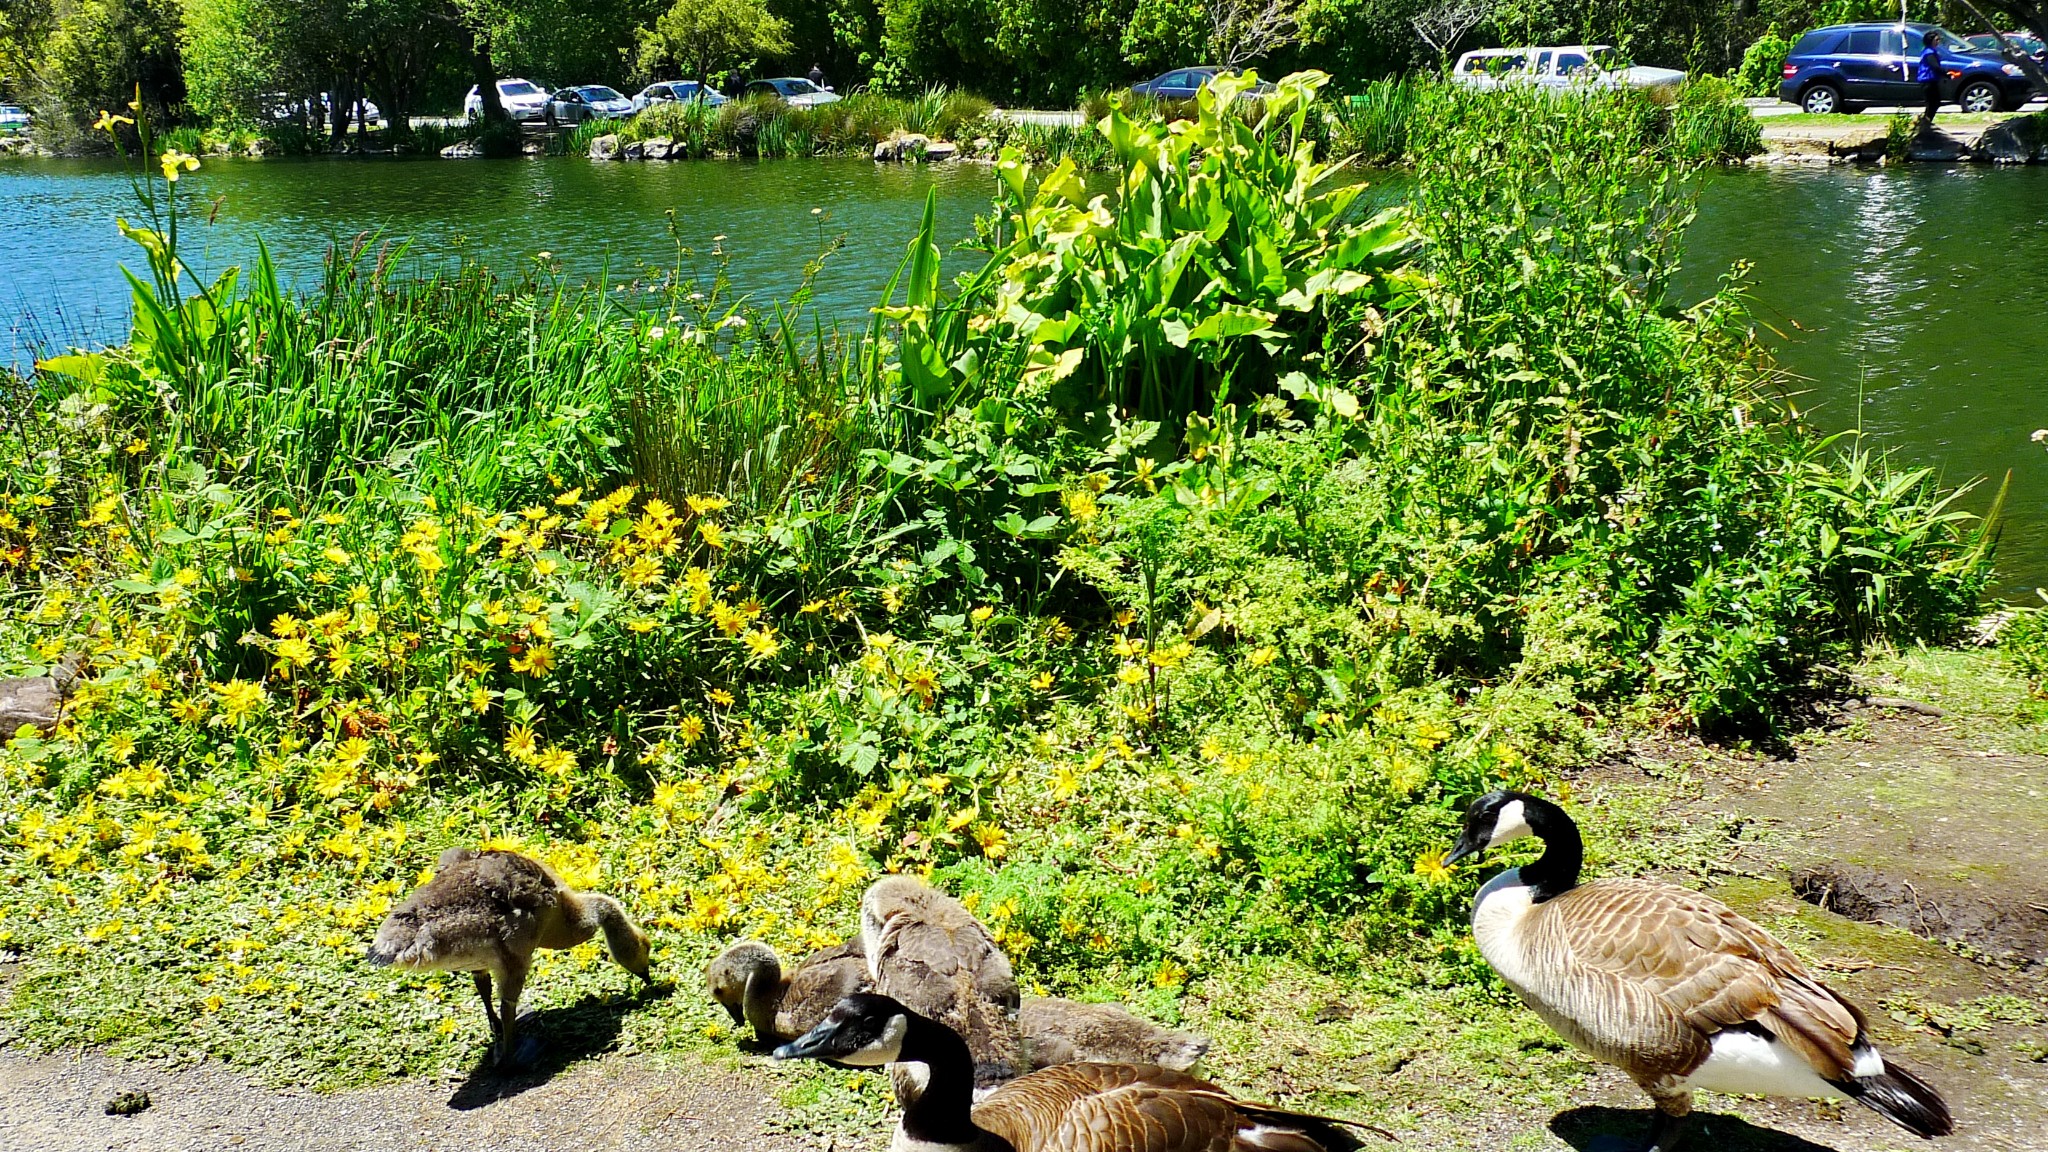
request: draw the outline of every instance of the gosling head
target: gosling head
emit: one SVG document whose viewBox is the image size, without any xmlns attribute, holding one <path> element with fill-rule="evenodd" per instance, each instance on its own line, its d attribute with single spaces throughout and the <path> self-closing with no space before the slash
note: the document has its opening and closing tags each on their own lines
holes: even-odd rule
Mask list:
<svg viewBox="0 0 2048 1152">
<path fill-rule="evenodd" d="M 896 1062 L 901 1056 L 911 1017 L 908 1009 L 890 997 L 865 993 L 848 996 L 837 1003 L 822 1022 L 806 1034 L 775 1049 L 772 1055 L 779 1060 L 803 1058 L 834 1061 L 850 1066 L 877 1067 Z"/>
<path fill-rule="evenodd" d="M 1535 834 L 1529 822 L 1532 809 L 1548 803 L 1526 793 L 1507 791 L 1495 791 L 1479 798 L 1468 807 L 1461 836 L 1444 862 L 1448 864 Z"/>
<path fill-rule="evenodd" d="M 726 948 L 705 969 L 705 984 L 711 996 L 727 1010 L 736 1025 L 747 1022 L 746 1006 L 748 989 L 758 979 L 765 985 L 780 979 L 780 961 L 772 947 L 759 941 L 742 940 Z"/>
<path fill-rule="evenodd" d="M 639 977 L 650 987 L 654 982 L 651 973 L 651 938 L 642 930 L 634 925 L 627 939 L 619 942 L 620 946 L 614 953 L 614 958 L 620 965 Z"/>
</svg>

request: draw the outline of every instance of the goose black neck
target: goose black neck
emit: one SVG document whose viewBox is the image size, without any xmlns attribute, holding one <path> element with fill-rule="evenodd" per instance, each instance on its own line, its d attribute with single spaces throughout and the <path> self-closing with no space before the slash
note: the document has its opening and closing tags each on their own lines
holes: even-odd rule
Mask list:
<svg viewBox="0 0 2048 1152">
<path fill-rule="evenodd" d="M 1525 819 L 1531 832 L 1546 845 L 1543 855 L 1535 862 L 1519 869 L 1520 880 L 1531 889 L 1531 902 L 1540 903 L 1561 895 L 1577 886 L 1583 862 L 1583 843 L 1575 822 L 1557 805 L 1536 796 L 1522 799 Z"/>
<path fill-rule="evenodd" d="M 915 1014 L 908 1014 L 906 1030 L 898 1061 L 922 1063 L 928 1071 L 924 1090 L 907 1104 L 901 1121 L 903 1132 L 912 1139 L 942 1146 L 981 1147 L 985 1134 L 972 1120 L 974 1062 L 966 1042 L 950 1028 Z"/>
</svg>

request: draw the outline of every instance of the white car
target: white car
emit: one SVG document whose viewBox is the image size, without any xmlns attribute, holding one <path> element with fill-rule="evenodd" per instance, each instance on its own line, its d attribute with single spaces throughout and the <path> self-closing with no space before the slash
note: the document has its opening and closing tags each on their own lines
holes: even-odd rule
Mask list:
<svg viewBox="0 0 2048 1152">
<path fill-rule="evenodd" d="M 530 121 L 542 118 L 548 99 L 547 92 L 530 81 L 518 78 L 505 78 L 496 81 L 501 103 L 509 117 L 516 121 Z M 482 104 L 477 88 L 473 85 L 465 97 L 463 108 L 465 116 L 472 118 L 482 117 Z"/>
<path fill-rule="evenodd" d="M 750 80 L 745 86 L 744 93 L 749 96 L 771 96 L 778 97 L 793 107 L 810 107 L 839 101 L 841 97 L 828 88 L 821 88 L 805 78 L 795 77 Z"/>
<path fill-rule="evenodd" d="M 696 101 L 715 107 L 729 102 L 727 97 L 694 81 L 655 82 L 645 88 L 632 99 L 633 111 L 639 112 L 654 104 L 677 102 Z"/>
<path fill-rule="evenodd" d="M 1642 89 L 1675 88 L 1685 80 L 1684 71 L 1627 64 L 1610 45 L 1571 45 L 1565 46 L 1487 49 L 1466 52 L 1460 57 L 1451 77 L 1455 83 L 1488 90 L 1514 84 L 1531 84 L 1541 87 L 1563 89 L 1577 87 L 1604 88 L 1632 87 Z"/>
</svg>

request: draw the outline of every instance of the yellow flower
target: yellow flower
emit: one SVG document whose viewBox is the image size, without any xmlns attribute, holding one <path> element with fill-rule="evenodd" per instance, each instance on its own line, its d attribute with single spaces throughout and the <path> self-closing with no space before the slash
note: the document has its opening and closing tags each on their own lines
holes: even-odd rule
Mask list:
<svg viewBox="0 0 2048 1152">
<path fill-rule="evenodd" d="M 1254 668 L 1262 668 L 1274 663 L 1278 656 L 1277 650 L 1271 647 L 1262 647 L 1251 653 L 1247 660 L 1248 664 Z"/>
<path fill-rule="evenodd" d="M 919 667 L 904 675 L 904 686 L 928 704 L 932 701 L 938 689 L 937 675 L 931 668 Z"/>
<path fill-rule="evenodd" d="M 1446 851 L 1439 849 L 1426 852 L 1416 860 L 1413 866 L 1414 874 L 1429 884 L 1435 885 L 1446 881 L 1453 875 L 1453 869 L 1445 863 Z"/>
<path fill-rule="evenodd" d="M 1070 765 L 1060 765 L 1054 771 L 1052 779 L 1051 790 L 1054 799 L 1063 801 L 1072 798 L 1078 791 L 1080 782 L 1078 775 Z"/>
<path fill-rule="evenodd" d="M 972 622 L 977 626 L 985 623 L 992 617 L 994 609 L 990 606 L 983 606 L 973 609 L 969 614 Z"/>
<path fill-rule="evenodd" d="M 1163 960 L 1154 975 L 1153 982 L 1156 987 L 1164 989 L 1180 987 L 1186 983 L 1189 975 L 1188 971 L 1169 956 Z"/>
<path fill-rule="evenodd" d="M 723 529 L 717 523 L 707 520 L 701 520 L 697 526 L 698 532 L 706 544 L 713 549 L 723 549 L 726 545 Z"/>
<path fill-rule="evenodd" d="M 984 856 L 992 860 L 1003 858 L 1007 851 L 1007 834 L 1000 828 L 988 823 L 982 823 L 974 827 L 973 834 Z"/>
<path fill-rule="evenodd" d="M 523 725 L 516 725 L 507 735 L 504 746 L 507 753 L 515 760 L 531 762 L 535 757 L 538 749 L 538 742 L 531 729 Z"/>
<path fill-rule="evenodd" d="M 166 182 L 174 183 L 179 179 L 180 171 L 196 171 L 201 167 L 197 158 L 175 149 L 164 151 L 160 158 L 160 165 Z"/>
<path fill-rule="evenodd" d="M 707 693 L 707 698 L 714 704 L 728 707 L 734 705 L 734 698 L 730 692 L 724 689 L 714 689 Z"/>
<path fill-rule="evenodd" d="M 468 704 L 472 711 L 480 715 L 489 711 L 492 704 L 494 693 L 487 687 L 480 684 L 472 690 L 468 700 Z"/>
<path fill-rule="evenodd" d="M 636 588 L 643 587 L 658 581 L 662 574 L 660 563 L 651 556 L 642 554 L 634 559 L 621 576 L 628 586 Z"/>
<path fill-rule="evenodd" d="M 1040 671 L 1030 679 L 1029 684 L 1033 690 L 1041 692 L 1048 691 L 1053 685 L 1055 681 L 1054 674 L 1049 671 Z"/>
<path fill-rule="evenodd" d="M 678 734 L 681 741 L 686 747 L 693 746 L 701 740 L 706 730 L 705 722 L 698 716 L 690 716 L 683 719 L 678 726 Z"/>
<path fill-rule="evenodd" d="M 642 617 L 627 621 L 626 626 L 629 631 L 638 634 L 646 634 L 655 628 L 657 623 L 654 619 Z"/>
<path fill-rule="evenodd" d="M 743 638 L 752 653 L 752 659 L 765 660 L 773 657 L 781 650 L 781 644 L 770 629 L 763 628 L 747 631 Z"/>
<path fill-rule="evenodd" d="M 122 115 L 113 115 L 105 110 L 101 110 L 98 118 L 92 127 L 96 130 L 113 132 L 116 125 L 126 124 L 131 125 L 136 122 L 130 117 Z"/>
<path fill-rule="evenodd" d="M 729 501 L 718 495 L 691 496 L 685 499 L 693 513 L 702 516 L 722 510 L 729 506 Z"/>
<path fill-rule="evenodd" d="M 321 556 L 329 565 L 340 566 L 349 563 L 352 557 L 348 551 L 338 546 L 331 545 L 323 549 Z"/>
<path fill-rule="evenodd" d="M 582 488 L 578 487 L 558 494 L 554 499 L 555 505 L 567 507 L 576 505 L 580 500 L 583 492 Z"/>
<path fill-rule="evenodd" d="M 1142 666 L 1134 665 L 1127 665 L 1119 671 L 1117 677 L 1118 681 L 1127 685 L 1135 685 L 1147 680 L 1147 674 Z"/>
<path fill-rule="evenodd" d="M 821 612 L 828 606 L 828 601 L 824 599 L 818 599 L 806 603 L 799 608 L 799 614 L 816 614 Z"/>
</svg>

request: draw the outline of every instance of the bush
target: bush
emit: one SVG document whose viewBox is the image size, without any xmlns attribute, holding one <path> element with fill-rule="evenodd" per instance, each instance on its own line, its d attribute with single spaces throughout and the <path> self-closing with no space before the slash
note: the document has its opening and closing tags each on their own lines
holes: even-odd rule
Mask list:
<svg viewBox="0 0 2048 1152">
<path fill-rule="evenodd" d="M 1731 78 L 1737 96 L 1763 97 L 1776 95 L 1782 78 L 1782 65 L 1791 52 L 1794 43 L 1781 35 L 1775 23 L 1747 47 Z"/>
<path fill-rule="evenodd" d="M 1687 161 L 1736 161 L 1764 151 L 1760 125 L 1728 81 L 1707 75 L 1685 83 L 1672 110 L 1667 151 L 1676 159 Z"/>
</svg>

